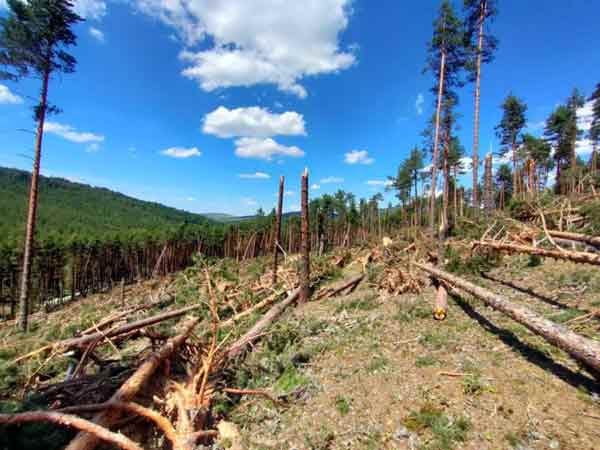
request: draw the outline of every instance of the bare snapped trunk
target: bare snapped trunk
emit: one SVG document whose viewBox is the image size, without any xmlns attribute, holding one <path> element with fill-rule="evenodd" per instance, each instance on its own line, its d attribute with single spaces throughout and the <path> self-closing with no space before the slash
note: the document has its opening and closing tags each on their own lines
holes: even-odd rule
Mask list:
<svg viewBox="0 0 600 450">
<path fill-rule="evenodd" d="M 310 245 L 309 222 L 308 199 L 308 169 L 305 170 L 301 180 L 301 244 L 303 261 L 301 279 L 301 286 L 300 301 L 303 303 L 308 301 L 310 290 Z"/>
<path fill-rule="evenodd" d="M 480 98 L 481 76 L 481 68 L 483 44 L 484 32 L 484 23 L 487 6 L 487 2 L 485 2 L 481 10 L 479 27 L 478 46 L 476 66 L 475 106 L 474 129 L 473 154 L 472 153 L 473 165 L 473 202 L 474 212 L 476 216 L 479 211 L 478 173 L 479 128 L 480 116 Z"/>
<path fill-rule="evenodd" d="M 44 125 L 47 105 L 47 98 L 49 78 L 49 69 L 44 74 L 41 96 L 35 147 L 34 165 L 33 166 L 28 209 L 26 231 L 24 246 L 23 265 L 21 279 L 21 286 L 19 302 L 20 311 L 19 316 L 19 327 L 23 332 L 27 331 L 28 325 L 29 301 L 29 297 L 31 273 L 31 267 L 33 256 L 36 219 L 38 196 L 38 188 Z"/>
<path fill-rule="evenodd" d="M 430 204 L 429 211 L 430 227 L 433 235 L 435 232 L 435 209 L 437 177 L 437 168 L 439 156 L 440 121 L 440 120 L 445 74 L 446 53 L 442 53 L 440 68 L 440 74 L 438 92 L 438 96 L 436 114 L 435 125 L 434 144 L 432 160 L 432 174 L 430 194 Z"/>
<path fill-rule="evenodd" d="M 276 284 L 277 280 L 278 256 L 280 250 L 281 230 L 281 221 L 283 201 L 284 187 L 284 178 L 282 175 L 280 178 L 278 198 L 278 206 L 276 214 L 275 227 L 275 234 L 273 242 L 273 269 L 272 284 Z"/>
</svg>

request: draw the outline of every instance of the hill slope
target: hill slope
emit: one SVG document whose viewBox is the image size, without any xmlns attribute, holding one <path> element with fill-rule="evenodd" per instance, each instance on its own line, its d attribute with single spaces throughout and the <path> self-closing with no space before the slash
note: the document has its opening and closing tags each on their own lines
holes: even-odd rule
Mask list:
<svg viewBox="0 0 600 450">
<path fill-rule="evenodd" d="M 215 223 L 201 215 L 187 212 L 156 203 L 139 200 L 104 188 L 93 187 L 85 184 L 71 182 L 62 178 L 41 177 L 40 184 L 38 218 L 38 229 L 42 236 L 57 233 L 67 235 L 84 232 L 88 235 L 98 236 L 135 229 L 152 230 L 178 226 L 185 223 L 199 225 Z M 0 235 L 2 239 L 11 238 L 20 239 L 23 233 L 26 214 L 27 200 L 31 176 L 28 172 L 0 167 Z"/>
</svg>

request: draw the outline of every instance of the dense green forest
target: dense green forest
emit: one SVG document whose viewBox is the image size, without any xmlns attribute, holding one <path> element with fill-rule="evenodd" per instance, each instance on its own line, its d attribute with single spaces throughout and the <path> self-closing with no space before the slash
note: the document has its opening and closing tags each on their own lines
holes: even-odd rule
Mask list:
<svg viewBox="0 0 600 450">
<path fill-rule="evenodd" d="M 61 178 L 41 177 L 40 190 L 40 203 L 38 213 L 38 236 L 43 239 L 51 234 L 59 234 L 64 237 L 82 234 L 97 238 L 102 238 L 126 231 L 145 230 L 159 230 L 188 224 L 193 225 L 213 225 L 213 221 L 203 216 L 168 207 L 157 203 L 143 201 L 106 189 L 73 182 Z M 31 174 L 17 169 L 0 168 L 0 209 L 2 216 L 0 223 L 0 234 L 3 240 L 12 239 L 21 240 L 24 233 L 26 210 Z"/>
</svg>

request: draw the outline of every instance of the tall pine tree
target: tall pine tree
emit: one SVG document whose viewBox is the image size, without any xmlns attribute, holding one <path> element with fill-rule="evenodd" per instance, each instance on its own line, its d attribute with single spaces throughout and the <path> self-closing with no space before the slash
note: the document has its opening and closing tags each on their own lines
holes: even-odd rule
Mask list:
<svg viewBox="0 0 600 450">
<path fill-rule="evenodd" d="M 428 46 L 428 58 L 426 70 L 431 72 L 435 76 L 436 82 L 431 91 L 437 94 L 432 163 L 432 171 L 430 195 L 429 216 L 430 226 L 433 234 L 435 231 L 435 195 L 437 184 L 437 175 L 439 160 L 440 126 L 442 105 L 445 92 L 455 86 L 462 86 L 463 82 L 460 77 L 460 72 L 465 63 L 464 32 L 464 24 L 457 16 L 449 0 L 443 0 L 437 18 L 434 22 L 434 30 L 432 39 Z"/>
<path fill-rule="evenodd" d="M 8 0 L 9 11 L 7 18 L 0 18 L 0 78 L 16 81 L 24 77 L 34 76 L 42 81 L 39 103 L 34 107 L 34 117 L 37 123 L 34 160 L 29 199 L 21 281 L 19 325 L 22 331 L 27 331 L 31 264 L 33 256 L 38 196 L 38 183 L 40 168 L 43 133 L 46 114 L 58 111 L 48 103 L 48 89 L 51 76 L 56 73 L 71 73 L 75 71 L 76 59 L 66 52 L 66 48 L 76 45 L 76 37 L 71 27 L 82 20 L 73 10 L 73 4 L 67 0 L 29 0 L 25 2 L 18 0 Z"/>
<path fill-rule="evenodd" d="M 466 27 L 465 37 L 467 42 L 468 56 L 466 67 L 469 73 L 469 81 L 475 82 L 475 102 L 474 125 L 474 135 L 472 156 L 473 162 L 473 203 L 475 207 L 475 212 L 479 210 L 478 174 L 479 158 L 478 160 L 481 80 L 481 72 L 482 64 L 490 63 L 493 59 L 494 53 L 497 47 L 497 39 L 486 30 L 486 24 L 491 23 L 497 14 L 496 0 L 464 0 L 464 8 L 466 15 L 465 23 Z"/>
<path fill-rule="evenodd" d="M 522 131 L 526 124 L 526 119 L 525 115 L 527 108 L 523 101 L 511 94 L 509 94 L 502 105 L 503 112 L 503 116 L 500 123 L 496 127 L 496 132 L 502 144 L 501 155 L 512 154 L 513 172 L 513 179 L 512 186 L 514 195 L 518 195 L 518 155 L 517 148 L 520 142 Z"/>
</svg>

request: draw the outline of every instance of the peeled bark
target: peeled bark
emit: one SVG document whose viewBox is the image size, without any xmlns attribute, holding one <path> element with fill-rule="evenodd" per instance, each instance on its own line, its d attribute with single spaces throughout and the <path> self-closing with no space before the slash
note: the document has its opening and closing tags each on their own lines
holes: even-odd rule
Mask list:
<svg viewBox="0 0 600 450">
<path fill-rule="evenodd" d="M 414 263 L 414 265 L 434 276 L 472 295 L 494 309 L 504 313 L 533 332 L 569 354 L 575 359 L 600 373 L 600 342 L 579 335 L 562 326 L 542 317 L 519 305 L 515 304 L 492 292 L 471 283 L 463 279 L 428 265 L 418 263 Z"/>
<path fill-rule="evenodd" d="M 301 245 L 303 262 L 302 266 L 301 281 L 301 290 L 300 299 L 301 303 L 307 302 L 310 295 L 310 244 L 308 198 L 308 169 L 305 169 L 301 179 Z"/>
<path fill-rule="evenodd" d="M 281 236 L 281 220 L 283 203 L 284 187 L 284 178 L 282 175 L 280 178 L 278 198 L 278 206 L 276 214 L 275 229 L 275 234 L 273 248 L 273 266 L 272 285 L 276 284 L 277 280 L 278 259 L 278 255 L 280 250 L 281 242 L 280 244 Z"/>
<path fill-rule="evenodd" d="M 149 357 L 117 391 L 110 399 L 109 402 L 124 403 L 131 401 L 156 370 L 164 361 L 172 356 L 187 339 L 199 321 L 198 317 L 190 320 L 184 324 L 182 332 L 178 335 L 170 339 L 155 353 Z M 81 432 L 74 438 L 66 448 L 66 450 L 93 450 L 98 443 L 98 437 L 89 433 Z M 122 412 L 117 409 L 108 409 L 95 415 L 92 421 L 96 424 L 102 427 L 108 428 L 120 419 Z"/>
<path fill-rule="evenodd" d="M 568 260 L 578 263 L 583 263 L 595 265 L 600 265 L 600 255 L 585 252 L 569 251 L 549 250 L 537 247 L 533 247 L 517 244 L 511 244 L 493 241 L 479 241 L 472 244 L 475 246 L 481 246 L 511 253 L 525 253 L 557 259 Z"/>
</svg>

